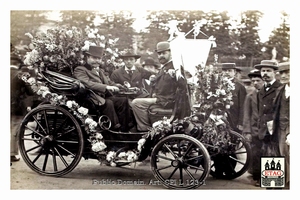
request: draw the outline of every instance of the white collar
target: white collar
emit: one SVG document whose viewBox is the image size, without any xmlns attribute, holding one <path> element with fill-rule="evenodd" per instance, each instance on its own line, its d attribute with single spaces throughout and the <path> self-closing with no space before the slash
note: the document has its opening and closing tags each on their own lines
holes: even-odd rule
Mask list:
<svg viewBox="0 0 300 200">
<path fill-rule="evenodd" d="M 134 65 L 130 70 L 126 65 L 125 68 L 126 71 L 131 70 L 132 71 L 136 70 L 136 67 Z"/>
</svg>

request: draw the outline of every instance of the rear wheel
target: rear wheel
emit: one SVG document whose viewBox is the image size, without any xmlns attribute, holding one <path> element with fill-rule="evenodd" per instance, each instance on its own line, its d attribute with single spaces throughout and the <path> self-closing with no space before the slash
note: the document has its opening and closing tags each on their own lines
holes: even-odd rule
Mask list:
<svg viewBox="0 0 300 200">
<path fill-rule="evenodd" d="M 246 142 L 244 137 L 240 134 L 234 131 L 231 131 L 230 134 L 231 139 L 229 144 L 222 148 L 220 152 L 215 153 L 215 152 L 209 150 L 212 162 L 210 173 L 213 177 L 224 179 L 234 179 L 244 174 L 248 169 L 250 165 L 250 160 L 252 156 L 250 144 Z"/>
<path fill-rule="evenodd" d="M 80 125 L 71 113 L 62 107 L 45 104 L 37 107 L 28 113 L 23 120 L 20 127 L 18 136 L 20 153 L 26 164 L 34 171 L 42 175 L 55 176 L 62 176 L 72 171 L 77 165 L 81 159 L 84 147 L 84 140 Z"/>
<path fill-rule="evenodd" d="M 159 182 L 163 185 L 168 188 L 175 189 L 189 189 L 196 188 L 202 185 L 209 174 L 210 166 L 210 158 L 208 153 L 205 147 L 196 139 L 190 136 L 181 134 L 174 134 L 176 135 L 171 135 L 164 138 L 157 143 L 154 148 L 151 155 L 151 168 L 154 175 Z"/>
</svg>

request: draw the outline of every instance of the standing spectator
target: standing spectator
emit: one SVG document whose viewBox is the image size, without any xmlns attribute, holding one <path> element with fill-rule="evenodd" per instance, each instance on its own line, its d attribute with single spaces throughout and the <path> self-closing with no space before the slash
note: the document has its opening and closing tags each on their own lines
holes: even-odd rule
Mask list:
<svg viewBox="0 0 300 200">
<path fill-rule="evenodd" d="M 148 79 L 152 74 L 152 73 L 139 66 L 135 66 L 136 61 L 140 58 L 140 55 L 135 54 L 132 50 L 128 50 L 125 54 L 119 56 L 124 60 L 125 66 L 122 67 L 113 71 L 110 77 L 111 80 L 122 85 L 125 83 L 123 82 L 128 82 L 130 85 L 130 87 L 135 87 L 138 89 L 138 93 L 134 96 L 130 98 L 133 99 L 131 98 L 142 97 L 147 97 L 149 94 L 144 91 L 143 83 L 143 79 Z"/>
<path fill-rule="evenodd" d="M 113 94 L 119 91 L 122 86 L 111 81 L 108 77 L 104 75 L 104 71 L 101 69 L 99 67 L 103 53 L 103 48 L 96 46 L 90 46 L 89 51 L 85 53 L 86 62 L 85 66 L 77 66 L 74 71 L 74 76 L 83 83 L 85 87 L 93 91 L 91 94 L 91 99 L 95 105 L 99 106 L 99 110 L 104 114 L 108 116 L 112 122 L 112 129 L 118 131 L 128 131 L 128 124 L 127 117 L 129 113 L 129 107 L 128 102 L 126 97 L 117 97 Z"/>
<path fill-rule="evenodd" d="M 257 94 L 263 86 L 264 85 L 264 81 L 263 81 L 259 70 L 255 69 L 248 74 L 248 76 L 251 81 L 254 88 L 251 92 L 248 93 L 245 99 L 244 107 L 243 126 L 243 134 L 248 142 L 250 142 L 251 146 L 252 154 L 252 162 L 249 170 L 247 171 L 251 174 L 253 174 L 253 168 L 258 169 L 259 169 L 259 166 L 254 167 L 251 165 L 259 165 L 260 163 L 259 151 L 261 150 L 257 147 L 259 147 L 260 141 L 258 137 L 258 109 Z"/>
<path fill-rule="evenodd" d="M 30 76 L 28 68 L 26 66 L 22 67 L 22 61 L 16 56 L 11 54 L 11 62 L 10 71 L 11 75 L 10 79 L 11 85 L 11 92 L 10 90 L 11 96 L 11 122 L 10 126 L 11 130 L 10 157 L 11 162 L 19 161 L 21 159 L 17 157 L 19 153 L 18 150 L 17 138 L 17 134 L 20 122 L 28 111 L 30 111 L 33 103 L 32 91 L 29 85 L 27 85 L 24 81 L 20 79 L 21 74 L 25 74 L 28 78 Z"/>
<path fill-rule="evenodd" d="M 263 60 L 260 64 L 253 66 L 257 69 L 260 70 L 262 78 L 264 81 L 264 86 L 258 93 L 258 113 L 259 111 L 258 120 L 258 138 L 260 142 L 256 145 L 260 153 L 259 157 L 264 156 L 269 156 L 270 150 L 274 157 L 277 154 L 274 151 L 274 137 L 272 137 L 272 130 L 269 128 L 272 127 L 273 117 L 274 112 L 273 111 L 274 100 L 276 93 L 276 91 L 282 84 L 275 79 L 275 72 L 278 68 L 278 62 L 271 60 Z M 257 181 L 255 186 L 260 186 L 260 167 L 258 168 L 253 168 L 253 179 Z"/>
<path fill-rule="evenodd" d="M 232 98 L 233 104 L 229 110 L 229 121 L 231 126 L 234 131 L 241 133 L 243 129 L 243 120 L 244 102 L 246 95 L 246 90 L 243 84 L 235 77 L 237 72 L 237 71 L 235 63 L 222 63 L 221 65 L 224 76 L 231 80 L 235 84 L 235 88 L 233 92 L 232 90 L 233 100 Z"/>
<path fill-rule="evenodd" d="M 274 103 L 274 123 L 273 121 L 274 126 L 273 130 L 275 130 L 273 134 L 275 138 L 279 145 L 279 150 L 280 156 L 285 156 L 285 162 L 286 184 L 286 188 L 289 188 L 290 174 L 290 151 L 289 147 L 290 143 L 289 137 L 290 131 L 290 114 L 289 110 L 290 104 L 290 66 L 289 61 L 285 63 L 279 64 L 278 72 L 280 73 L 281 77 L 281 83 L 285 85 L 279 87 L 276 92 L 277 92 Z"/>
<path fill-rule="evenodd" d="M 177 79 L 175 70 L 173 65 L 171 51 L 169 42 L 165 41 L 158 43 L 156 47 L 156 53 L 157 51 L 159 61 L 162 65 L 159 72 L 153 81 L 154 84 L 152 98 L 137 98 L 132 101 L 132 107 L 133 111 L 137 124 L 137 131 L 147 131 L 152 125 L 147 111 L 150 105 L 157 104 L 167 109 L 174 108 L 176 98 L 182 97 L 186 96 L 187 92 L 187 81 L 183 74 Z M 186 116 L 190 114 L 190 106 L 183 103 L 179 106 L 186 107 L 181 109 L 181 116 Z M 182 69 L 181 73 L 185 72 Z"/>
</svg>

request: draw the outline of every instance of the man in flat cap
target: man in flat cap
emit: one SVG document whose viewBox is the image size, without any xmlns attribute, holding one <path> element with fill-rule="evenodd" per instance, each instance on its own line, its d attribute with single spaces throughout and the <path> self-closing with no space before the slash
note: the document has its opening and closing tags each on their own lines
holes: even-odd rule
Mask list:
<svg viewBox="0 0 300 200">
<path fill-rule="evenodd" d="M 279 149 L 280 156 L 285 156 L 286 187 L 289 187 L 289 183 L 290 179 L 289 178 L 290 174 L 289 170 L 290 164 L 290 147 L 289 149 L 290 142 L 289 138 L 290 132 L 290 114 L 289 110 L 290 106 L 290 65 L 289 61 L 284 63 L 280 63 L 279 66 L 278 71 L 281 77 L 281 82 L 283 85 L 278 88 L 276 92 L 276 96 L 274 102 L 274 117 L 273 128 L 275 140 L 278 141 Z"/>
<path fill-rule="evenodd" d="M 132 101 L 132 108 L 137 124 L 137 131 L 147 131 L 152 125 L 148 113 L 148 109 L 150 105 L 157 104 L 161 106 L 166 109 L 174 108 L 176 96 L 177 95 L 184 97 L 187 93 L 187 81 L 183 74 L 177 79 L 175 75 L 175 70 L 173 65 L 171 51 L 169 42 L 165 41 L 157 43 L 156 50 L 158 57 L 159 61 L 161 64 L 160 70 L 153 81 L 153 92 L 151 98 L 137 98 Z M 181 105 L 182 110 L 181 115 L 189 115 L 190 110 L 187 108 L 182 108 L 187 105 Z M 177 94 L 177 88 L 179 92 Z"/>
<path fill-rule="evenodd" d="M 263 86 L 264 85 L 264 81 L 262 79 L 260 71 L 256 69 L 253 69 L 248 75 L 248 76 L 251 81 L 252 85 L 254 89 L 248 93 L 245 99 L 244 107 L 243 126 L 243 132 L 242 132 L 248 142 L 250 142 L 251 147 L 252 151 L 252 163 L 249 170 L 247 171 L 252 174 L 253 174 L 253 165 L 259 165 L 260 163 L 259 151 L 261 150 L 257 147 L 257 143 L 260 144 L 260 142 L 258 138 L 258 124 L 257 126 L 258 118 L 258 109 L 257 94 Z M 256 166 L 257 169 L 260 166 Z"/>
<path fill-rule="evenodd" d="M 274 110 L 273 112 L 274 103 L 274 99 L 276 95 L 276 91 L 282 84 L 275 79 L 275 74 L 278 67 L 278 63 L 273 60 L 262 60 L 261 63 L 254 66 L 256 69 L 260 70 L 261 76 L 264 82 L 264 86 L 258 93 L 258 110 L 259 114 L 258 123 L 258 138 L 261 143 L 256 146 L 260 153 L 260 156 L 276 156 L 278 153 L 275 140 L 272 129 L 273 125 L 273 118 Z M 260 175 L 261 173 L 260 168 L 253 168 L 253 179 L 258 181 L 255 186 L 260 186 Z"/>
</svg>

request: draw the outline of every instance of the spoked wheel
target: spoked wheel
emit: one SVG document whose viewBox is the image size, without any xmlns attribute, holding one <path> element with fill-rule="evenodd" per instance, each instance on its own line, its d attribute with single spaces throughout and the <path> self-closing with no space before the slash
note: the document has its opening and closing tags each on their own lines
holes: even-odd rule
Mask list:
<svg viewBox="0 0 300 200">
<path fill-rule="evenodd" d="M 70 112 L 61 107 L 45 104 L 37 107 L 28 113 L 22 121 L 19 131 L 18 139 L 20 153 L 26 164 L 34 171 L 43 175 L 56 176 L 62 176 L 72 171 L 77 165 L 81 159 L 84 147 L 84 141 L 82 132 L 79 124 Z"/>
<path fill-rule="evenodd" d="M 251 153 L 251 149 L 250 144 L 246 142 L 244 137 L 240 134 L 234 131 L 231 131 L 230 134 L 231 139 L 230 144 L 221 150 L 221 152 L 217 153 L 210 152 L 211 158 L 212 163 L 210 173 L 213 177 L 230 180 L 238 177 L 244 174 L 248 169 L 250 165 L 250 160 L 252 156 Z"/>
<path fill-rule="evenodd" d="M 202 185 L 209 174 L 210 166 L 210 157 L 205 147 L 196 139 L 190 136 L 181 134 L 177 134 L 175 135 L 171 135 L 164 138 L 157 143 L 154 148 L 151 155 L 151 168 L 154 175 L 157 180 L 163 185 L 168 188 L 173 189 L 189 189 L 196 188 Z"/>
</svg>

